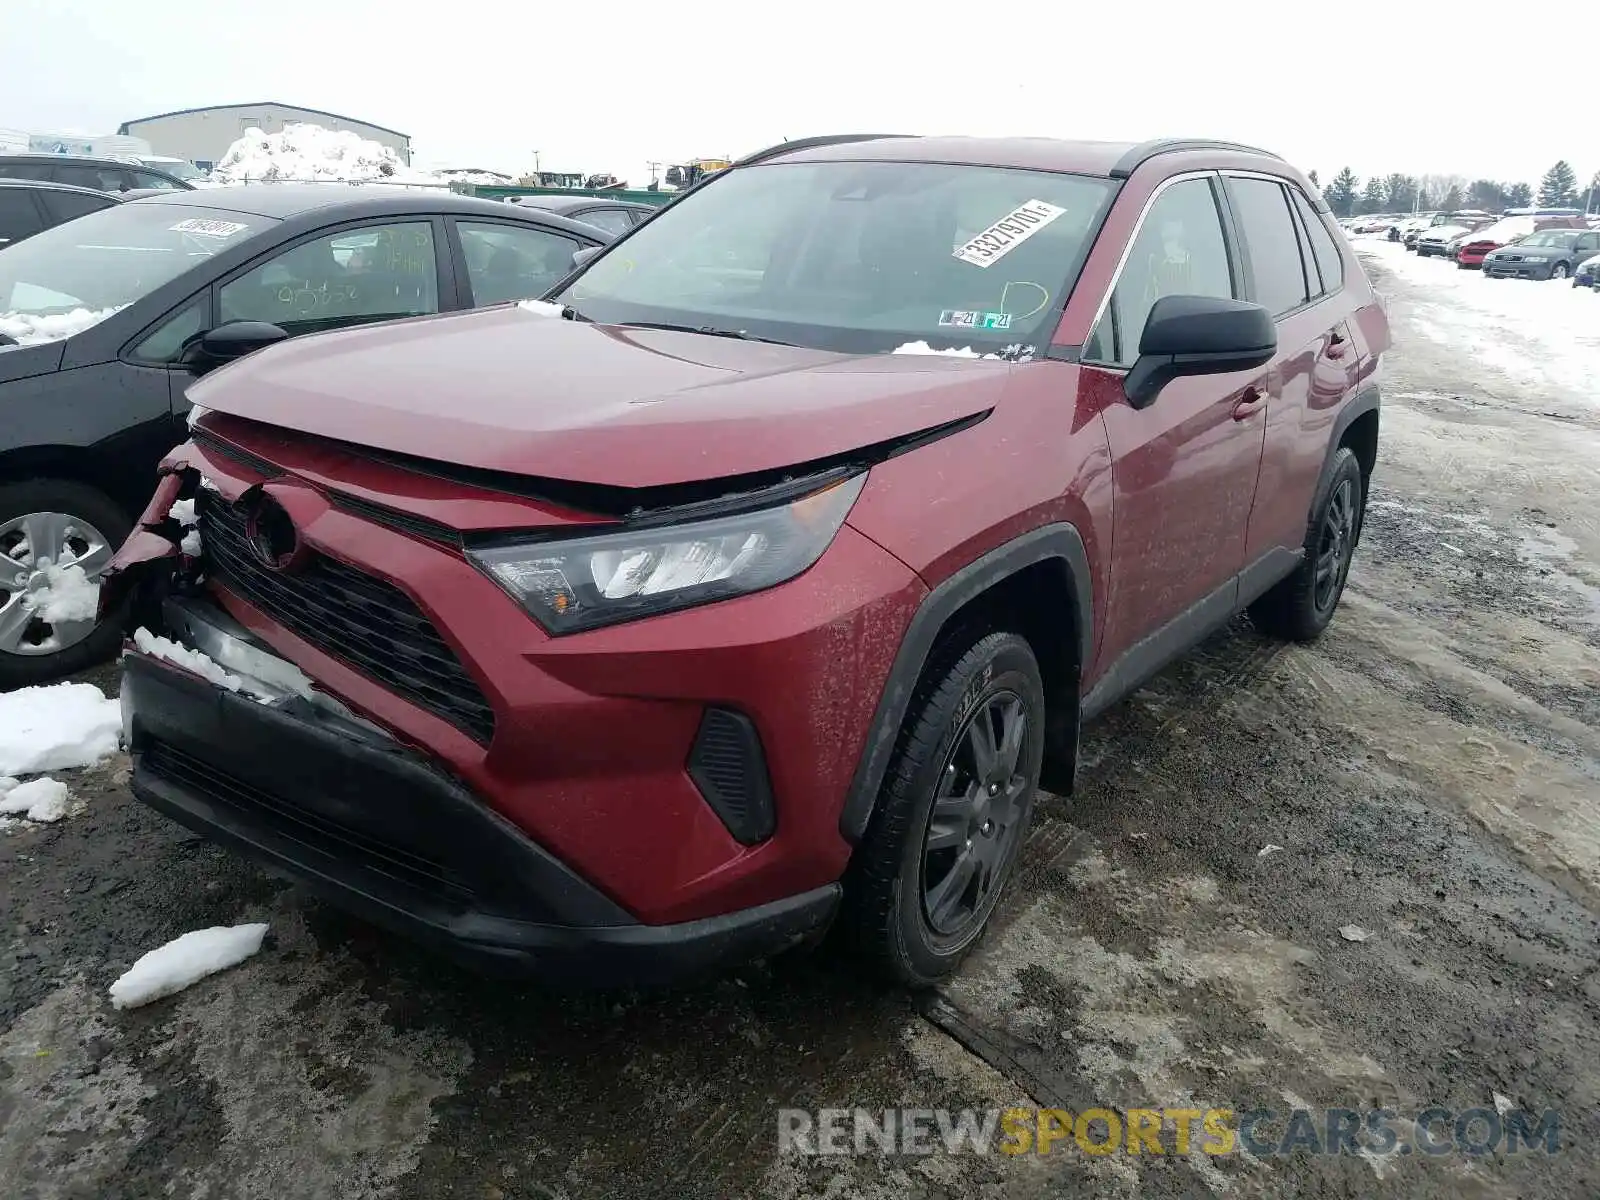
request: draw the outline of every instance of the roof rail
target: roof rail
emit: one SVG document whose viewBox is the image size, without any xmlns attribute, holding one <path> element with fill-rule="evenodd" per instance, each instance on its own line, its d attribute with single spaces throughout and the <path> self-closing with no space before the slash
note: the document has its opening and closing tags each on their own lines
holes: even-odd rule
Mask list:
<svg viewBox="0 0 1600 1200">
<path fill-rule="evenodd" d="M 1231 151 L 1262 155 L 1282 161 L 1281 156 L 1257 147 L 1236 143 L 1206 139 L 1185 139 L 1165 138 L 1147 141 L 1132 147 L 1118 160 L 1108 174 L 1113 178 L 1125 179 L 1146 162 L 1160 154 L 1196 151 Z"/>
<path fill-rule="evenodd" d="M 877 133 L 873 134 L 844 134 L 822 135 L 782 142 L 754 152 L 736 161 L 732 165 L 736 167 L 752 165 L 783 154 L 823 146 L 884 139 L 901 138 L 915 135 Z"/>
</svg>

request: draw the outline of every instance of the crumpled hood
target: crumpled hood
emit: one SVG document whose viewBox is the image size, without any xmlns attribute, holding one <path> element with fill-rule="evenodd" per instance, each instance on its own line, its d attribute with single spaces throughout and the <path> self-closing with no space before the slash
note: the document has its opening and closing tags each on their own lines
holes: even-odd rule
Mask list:
<svg viewBox="0 0 1600 1200">
<path fill-rule="evenodd" d="M 564 320 L 515 306 L 397 322 L 291 340 L 220 369 L 188 388 L 189 399 L 207 408 L 319 436 L 466 466 L 622 487 L 658 486 L 766 471 L 830 456 L 980 413 L 994 406 L 1011 368 L 1007 362 L 936 355 L 851 355 L 693 334 L 623 328 Z"/>
</svg>

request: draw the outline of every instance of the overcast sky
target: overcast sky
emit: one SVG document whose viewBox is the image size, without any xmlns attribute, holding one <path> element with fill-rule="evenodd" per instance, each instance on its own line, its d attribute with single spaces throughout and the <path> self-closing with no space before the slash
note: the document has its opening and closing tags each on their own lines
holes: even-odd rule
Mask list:
<svg viewBox="0 0 1600 1200">
<path fill-rule="evenodd" d="M 0 0 L 0 128 L 111 133 L 121 121 L 178 108 L 271 99 L 344 114 L 410 133 L 417 165 L 528 169 L 536 149 L 545 169 L 617 173 L 639 183 L 645 161 L 736 155 L 785 138 L 840 131 L 1034 135 L 1136 140 L 1161 135 L 1213 136 L 1259 144 L 1328 179 L 1346 163 L 1362 176 L 1399 170 L 1535 182 L 1555 159 L 1568 158 L 1585 184 L 1600 166 L 1600 77 L 1574 65 L 1600 51 L 1600 5 L 1583 0 L 1531 20 L 1554 35 L 1529 37 L 1527 59 L 1513 57 L 1514 3 L 1472 19 L 1471 8 L 1411 0 L 1342 4 L 1119 1 L 1077 4 L 807 0 L 803 2 L 482 0 L 451 4 L 379 0 Z"/>
</svg>

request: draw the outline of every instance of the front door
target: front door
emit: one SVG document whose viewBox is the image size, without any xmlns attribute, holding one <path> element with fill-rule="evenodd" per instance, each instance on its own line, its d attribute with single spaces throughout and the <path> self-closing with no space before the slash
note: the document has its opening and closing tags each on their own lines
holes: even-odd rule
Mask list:
<svg viewBox="0 0 1600 1200">
<path fill-rule="evenodd" d="M 1161 296 L 1185 294 L 1231 298 L 1240 295 L 1237 265 L 1224 232 L 1215 175 L 1183 177 L 1164 186 L 1145 215 L 1103 313 L 1083 352 L 1085 386 L 1106 390 L 1102 412 L 1113 462 L 1113 503 L 1111 576 L 1104 636 L 1094 674 L 1115 669 L 1120 683 L 1145 674 L 1232 612 L 1262 451 L 1269 373 L 1262 371 L 1176 379 L 1144 410 L 1135 410 L 1122 395 L 1122 377 L 1138 357 L 1139 339 L 1152 306 Z"/>
</svg>

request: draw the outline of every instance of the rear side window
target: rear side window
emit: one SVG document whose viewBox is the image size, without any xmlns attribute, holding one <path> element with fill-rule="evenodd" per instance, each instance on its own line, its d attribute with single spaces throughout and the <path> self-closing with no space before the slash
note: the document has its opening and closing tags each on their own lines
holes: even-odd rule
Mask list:
<svg viewBox="0 0 1600 1200">
<path fill-rule="evenodd" d="M 1232 298 L 1235 294 L 1225 238 L 1212 184 L 1205 178 L 1178 181 L 1162 192 L 1146 214 L 1122 268 L 1110 300 L 1084 350 L 1084 360 L 1122 367 L 1131 366 L 1138 357 L 1139 344 L 1149 313 L 1158 299 L 1172 294 Z"/>
<path fill-rule="evenodd" d="M 114 202 L 110 199 L 76 193 L 44 190 L 38 193 L 53 224 L 58 224 L 107 207 Z"/>
<path fill-rule="evenodd" d="M 1309 295 L 1299 241 L 1284 188 L 1280 183 L 1266 179 L 1233 177 L 1228 182 L 1247 249 L 1254 286 L 1254 299 L 1275 316 L 1280 316 L 1305 303 Z"/>
<path fill-rule="evenodd" d="M 129 190 L 130 185 L 128 173 L 120 168 L 95 166 L 83 164 L 58 164 L 55 169 L 54 178 L 57 182 L 109 192 Z"/>
<path fill-rule="evenodd" d="M 34 202 L 31 189 L 8 187 L 0 189 L 0 247 L 38 232 L 43 226 Z"/>
<path fill-rule="evenodd" d="M 613 234 L 618 235 L 633 227 L 628 210 L 610 208 L 589 210 L 579 215 L 577 219 Z"/>
<path fill-rule="evenodd" d="M 1321 278 L 1323 292 L 1331 294 L 1341 290 L 1343 283 L 1343 262 L 1336 245 L 1323 220 L 1297 188 L 1289 187 L 1289 194 L 1308 237 L 1316 268 Z"/>
<path fill-rule="evenodd" d="M 0 157 L 0 177 L 44 181 L 52 181 L 52 167 L 44 164 L 6 162 L 3 157 Z"/>
</svg>

